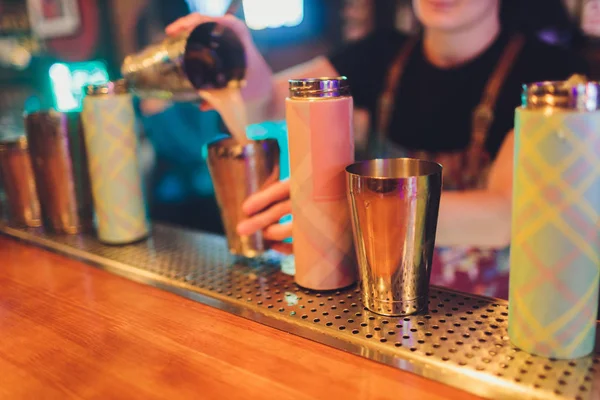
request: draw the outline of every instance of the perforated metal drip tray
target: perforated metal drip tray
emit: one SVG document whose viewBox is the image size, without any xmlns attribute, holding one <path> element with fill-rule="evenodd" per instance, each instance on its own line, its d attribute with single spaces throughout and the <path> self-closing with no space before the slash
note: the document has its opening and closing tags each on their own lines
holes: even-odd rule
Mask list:
<svg viewBox="0 0 600 400">
<path fill-rule="evenodd" d="M 281 273 L 275 259 L 256 265 L 238 265 L 228 252 L 223 238 L 157 225 L 149 241 L 121 247 L 105 246 L 88 236 L 54 236 L 45 234 L 40 230 L 19 230 L 0 226 L 0 231 L 7 235 L 87 262 L 135 281 L 161 288 L 264 324 L 430 378 L 488 398 L 517 399 L 549 399 L 558 398 L 585 399 L 600 398 L 600 359 L 597 355 L 573 361 L 549 360 L 529 355 L 512 347 L 507 338 L 507 302 L 458 293 L 438 288 L 432 288 L 428 313 L 404 318 L 383 317 L 363 309 L 359 290 L 353 288 L 332 293 L 314 293 L 297 287 L 290 276 Z"/>
</svg>

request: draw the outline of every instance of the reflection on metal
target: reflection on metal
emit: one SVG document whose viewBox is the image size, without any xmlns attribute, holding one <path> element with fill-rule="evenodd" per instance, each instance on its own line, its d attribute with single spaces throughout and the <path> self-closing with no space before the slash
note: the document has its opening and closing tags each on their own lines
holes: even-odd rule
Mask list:
<svg viewBox="0 0 600 400">
<path fill-rule="evenodd" d="M 263 237 L 262 230 L 250 235 L 238 235 L 237 230 L 238 224 L 248 216 L 241 210 L 244 201 L 261 187 L 266 187 L 279 180 L 279 149 L 277 140 L 271 139 L 250 142 L 242 144 L 237 140 L 231 137 L 224 137 L 207 144 L 207 162 L 212 180 L 230 253 L 249 258 L 258 257 L 268 249 L 268 242 Z"/>
<path fill-rule="evenodd" d="M 410 315 L 426 309 L 428 305 L 428 293 L 442 185 L 442 166 L 433 162 L 407 158 L 366 160 L 346 167 L 346 173 L 356 250 L 360 272 L 363 305 L 372 311 L 387 316 Z"/>
<path fill-rule="evenodd" d="M 10 223 L 14 226 L 33 227 L 38 227 L 42 225 L 41 214 L 41 209 L 38 197 L 33 170 L 29 153 L 27 139 L 23 136 L 17 138 L 5 140 L 0 140 L 0 180 L 3 187 L 6 198 L 6 204 Z"/>
<path fill-rule="evenodd" d="M 309 292 L 296 286 L 291 277 L 280 272 L 274 259 L 251 265 L 237 264 L 227 251 L 225 240 L 221 237 L 191 232 L 159 225 L 155 227 L 153 237 L 145 242 L 118 247 L 102 245 L 90 236 L 61 236 L 45 234 L 39 229 L 21 230 L 0 226 L 0 231 L 9 236 L 82 260 L 129 279 L 166 290 L 246 318 L 447 384 L 487 398 L 514 399 L 590 399 L 600 397 L 600 358 L 596 355 L 572 361 L 549 360 L 524 353 L 509 345 L 506 328 L 508 311 L 507 302 L 463 294 L 432 287 L 428 312 L 408 317 L 383 317 L 365 310 L 360 302 L 360 293 L 356 288 L 326 293 Z"/>
</svg>

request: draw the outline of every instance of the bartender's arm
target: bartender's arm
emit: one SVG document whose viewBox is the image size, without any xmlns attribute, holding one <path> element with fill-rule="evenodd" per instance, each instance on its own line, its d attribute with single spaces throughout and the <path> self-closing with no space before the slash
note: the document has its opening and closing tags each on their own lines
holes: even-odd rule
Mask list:
<svg viewBox="0 0 600 400">
<path fill-rule="evenodd" d="M 457 192 L 444 192 L 441 201 L 436 243 L 439 246 L 475 246 L 501 248 L 508 246 L 510 239 L 512 180 L 513 134 L 512 131 L 506 138 L 491 168 L 486 189 Z M 289 199 L 289 182 L 283 181 L 250 197 L 244 205 L 244 212 L 251 217 L 239 225 L 238 230 L 241 234 L 248 234 L 263 228 L 266 238 L 276 241 L 280 241 L 291 236 L 291 224 L 278 224 L 279 218 L 291 212 L 291 205 Z M 340 75 L 327 57 L 319 57 L 308 62 L 281 72 L 274 77 L 271 101 L 267 118 L 278 119 L 284 118 L 289 79 L 322 76 L 335 76 Z M 364 98 L 365 88 L 358 87 L 360 97 Z M 359 142 L 362 130 L 355 127 Z M 368 121 L 362 125 L 368 126 Z"/>
<path fill-rule="evenodd" d="M 508 244 L 510 221 L 510 193 L 512 182 L 512 134 L 508 136 L 490 172 L 489 185 L 485 190 L 456 193 L 444 193 L 441 201 L 437 240 L 437 245 L 461 245 L 503 247 Z M 247 85 L 244 89 L 244 97 L 249 109 L 248 115 L 260 120 L 285 118 L 285 99 L 288 93 L 288 79 L 340 75 L 331 61 L 324 57 L 319 57 L 303 64 L 286 70 L 274 76 L 252 41 L 248 30 L 242 22 L 231 16 L 212 18 L 192 13 L 167 27 L 167 34 L 174 35 L 182 31 L 188 30 L 203 22 L 216 20 L 232 29 L 237 33 L 244 44 L 248 60 Z M 280 241 L 291 236 L 291 224 L 281 225 L 277 223 L 281 217 L 289 213 L 291 209 L 289 198 L 289 183 L 284 181 L 270 187 L 250 197 L 244 205 L 244 211 L 251 217 L 238 226 L 238 231 L 242 234 L 248 234 L 264 228 L 267 239 Z M 359 73 L 366 59 L 361 53 L 368 50 L 366 54 L 380 58 L 390 56 L 384 52 L 369 49 L 381 41 L 376 40 L 372 43 L 362 43 L 355 46 L 353 57 L 350 57 L 348 69 L 356 72 L 352 75 L 369 77 Z M 373 86 L 367 80 L 359 80 L 355 82 L 353 92 L 365 101 Z M 387 64 L 383 59 L 372 60 L 368 63 L 378 66 L 383 74 Z"/>
<path fill-rule="evenodd" d="M 504 248 L 510 243 L 513 145 L 513 132 L 509 132 L 491 168 L 486 189 L 457 192 L 444 192 L 441 199 L 436 242 L 437 246 L 470 246 Z M 291 206 L 289 200 L 289 182 L 283 181 L 249 198 L 245 204 L 244 211 L 252 217 L 240 224 L 238 231 L 244 235 L 265 228 L 265 235 L 268 239 L 279 241 L 291 236 L 291 227 L 289 223 L 283 225 L 276 223 L 281 217 L 291 212 Z M 274 83 L 273 102 L 271 106 L 271 117 L 283 117 L 285 101 L 288 89 L 288 79 L 301 77 L 320 76 L 334 76 L 339 75 L 327 58 L 321 57 L 278 74 Z M 355 128 L 359 140 L 362 129 Z M 274 206 L 266 209 L 270 205 Z"/>
<path fill-rule="evenodd" d="M 503 248 L 510 243 L 511 214 L 513 141 L 515 136 L 511 131 L 507 136 L 490 170 L 487 187 L 481 190 L 471 190 L 459 192 L 443 192 L 441 200 L 436 240 L 437 246 L 474 246 L 478 247 Z M 279 224 L 279 219 L 292 211 L 289 197 L 290 189 L 288 181 L 282 181 L 250 197 L 244 204 L 244 212 L 251 217 L 241 223 L 238 227 L 239 234 L 249 234 L 264 228 L 264 236 L 271 240 L 280 241 L 291 236 L 291 223 Z M 282 245 L 280 249 L 289 250 L 289 245 Z"/>
<path fill-rule="evenodd" d="M 202 23 L 214 21 L 224 25 L 233 30 L 238 36 L 244 45 L 247 60 L 246 79 L 246 84 L 242 92 L 248 111 L 248 115 L 251 119 L 249 123 L 257 123 L 266 120 L 280 120 L 285 118 L 285 99 L 288 94 L 288 80 L 304 78 L 330 76 L 338 76 L 337 72 L 327 58 L 319 57 L 297 66 L 285 70 L 278 74 L 274 75 L 252 40 L 249 30 L 242 21 L 230 15 L 222 17 L 210 17 L 196 13 L 192 13 L 174 22 L 165 29 L 168 36 L 175 36 L 182 32 L 190 30 Z"/>
<path fill-rule="evenodd" d="M 486 188 L 481 190 L 442 192 L 436 239 L 436 246 L 458 246 L 465 245 L 481 247 L 503 248 L 510 245 L 512 193 L 513 155 L 514 133 L 512 130 L 506 137 L 491 167 Z"/>
</svg>

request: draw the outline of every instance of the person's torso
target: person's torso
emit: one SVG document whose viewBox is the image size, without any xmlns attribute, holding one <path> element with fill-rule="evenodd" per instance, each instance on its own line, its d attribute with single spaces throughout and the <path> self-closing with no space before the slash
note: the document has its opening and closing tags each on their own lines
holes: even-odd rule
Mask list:
<svg viewBox="0 0 600 400">
<path fill-rule="evenodd" d="M 518 44 L 518 36 L 501 34 L 489 48 L 473 60 L 455 68 L 441 69 L 430 64 L 423 55 L 422 42 L 418 41 L 405 59 L 393 98 L 386 118 L 379 108 L 374 115 L 389 121 L 386 126 L 375 122 L 375 126 L 386 131 L 377 133 L 386 138 L 395 151 L 392 156 L 409 156 L 438 162 L 444 166 L 444 190 L 467 190 L 486 186 L 487 172 L 506 135 L 513 126 L 514 110 L 520 103 L 521 84 L 536 80 L 559 79 L 567 78 L 559 68 L 548 68 L 535 76 L 540 65 L 529 61 L 539 54 L 541 63 L 548 58 L 544 48 L 522 42 Z M 470 292 L 502 297 L 506 295 L 508 272 L 508 249 L 500 250 L 462 246 L 446 248 L 436 247 L 433 263 L 432 283 Z M 483 127 L 474 123 L 474 111 L 481 108 L 485 94 L 489 96 L 490 83 L 495 79 L 500 84 L 498 90 L 493 93 L 494 101 L 485 103 L 491 106 L 492 116 L 491 123 Z M 483 139 L 482 145 L 473 147 L 478 137 Z M 387 103 L 380 100 L 379 107 Z"/>
<path fill-rule="evenodd" d="M 481 101 L 487 83 L 502 55 L 509 38 L 507 35 L 501 35 L 490 47 L 475 59 L 456 68 L 442 69 L 431 65 L 423 55 L 422 42 L 418 42 L 408 58 L 394 98 L 394 105 L 386 138 L 398 145 L 411 150 L 425 151 L 435 153 L 464 151 L 468 146 L 472 137 L 472 117 L 473 111 Z M 512 124 L 512 117 L 507 110 L 516 108 L 519 103 L 519 70 L 511 70 L 508 74 L 498 94 L 497 103 L 494 108 L 494 119 L 487 133 L 485 150 L 495 155 L 503 137 Z"/>
<path fill-rule="evenodd" d="M 506 49 L 514 35 L 509 33 L 501 33 L 487 49 L 474 59 L 456 67 L 444 69 L 433 66 L 423 54 L 422 39 L 418 40 L 406 60 L 395 95 L 388 128 L 384 135 L 395 144 L 407 149 L 438 153 L 464 151 L 470 144 L 473 134 L 473 112 L 482 100 L 484 90 L 497 66 L 505 55 Z M 565 60 L 567 52 L 531 39 L 527 39 L 509 67 L 501 83 L 493 109 L 493 119 L 486 133 L 484 149 L 493 161 L 507 133 L 514 127 L 514 109 L 520 105 L 522 85 L 535 81 L 566 79 L 577 69 L 575 60 Z M 395 43 L 390 42 L 389 47 L 395 53 L 399 53 L 407 41 L 406 37 L 398 37 Z M 372 108 L 375 119 L 376 126 L 377 110 Z"/>
</svg>

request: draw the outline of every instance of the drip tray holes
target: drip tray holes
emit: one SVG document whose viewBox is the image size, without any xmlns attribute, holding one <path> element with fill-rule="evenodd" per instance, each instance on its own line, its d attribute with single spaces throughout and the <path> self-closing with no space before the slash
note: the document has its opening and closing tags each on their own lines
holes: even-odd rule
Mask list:
<svg viewBox="0 0 600 400">
<path fill-rule="evenodd" d="M 600 379 L 598 368 L 600 357 L 570 361 L 550 360 L 532 356 L 513 348 L 507 335 L 508 310 L 506 302 L 456 293 L 433 287 L 430 291 L 430 308 L 428 312 L 409 316 L 395 317 L 378 315 L 363 307 L 360 290 L 355 286 L 345 290 L 318 293 L 298 287 L 291 277 L 280 272 L 278 256 L 267 254 L 261 262 L 237 260 L 230 255 L 223 238 L 207 234 L 189 232 L 156 224 L 152 240 L 121 247 L 101 245 L 92 236 L 46 236 L 40 231 L 26 231 L 0 226 L 0 233 L 97 265 L 106 270 L 202 302 L 235 314 L 385 363 L 397 368 L 406 368 L 417 374 L 441 368 L 446 372 L 427 376 L 464 390 L 485 385 L 490 397 L 520 398 L 522 394 L 530 392 L 537 398 L 561 397 L 588 399 L 594 381 Z"/>
</svg>

